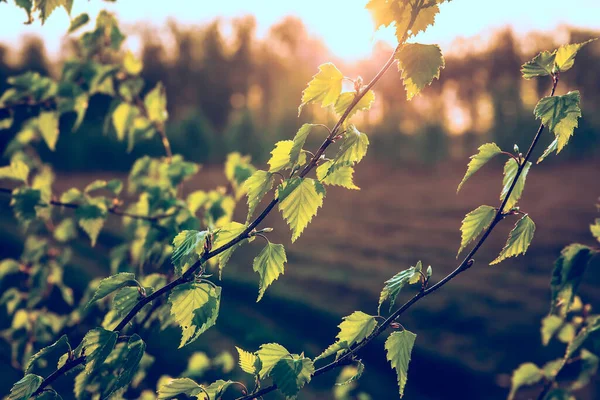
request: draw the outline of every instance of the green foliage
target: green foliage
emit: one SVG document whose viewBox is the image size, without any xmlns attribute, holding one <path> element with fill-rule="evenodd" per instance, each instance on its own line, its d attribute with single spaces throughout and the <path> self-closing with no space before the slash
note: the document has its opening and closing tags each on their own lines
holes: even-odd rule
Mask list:
<svg viewBox="0 0 600 400">
<path fill-rule="evenodd" d="M 160 386 L 158 390 L 158 395 L 157 400 L 168 400 L 176 397 L 180 395 L 193 396 L 195 397 L 200 395 L 202 393 L 206 393 L 206 390 L 201 386 L 191 379 L 187 378 L 180 378 L 176 379 L 171 379 Z"/>
<path fill-rule="evenodd" d="M 27 183 L 28 178 L 30 171 L 29 166 L 23 162 L 19 160 L 13 160 L 9 166 L 1 167 L 0 170 L 0 179 L 6 179 L 15 180 L 20 182 Z"/>
<path fill-rule="evenodd" d="M 408 284 L 415 284 L 421 281 L 422 277 L 422 264 L 419 260 L 416 265 L 409 268 L 397 274 L 385 282 L 385 285 L 381 293 L 379 298 L 378 313 L 380 313 L 381 306 L 386 300 L 390 300 L 390 312 L 394 305 L 397 297 L 403 287 Z"/>
<path fill-rule="evenodd" d="M 190 264 L 196 261 L 205 251 L 205 241 L 208 236 L 208 231 L 201 231 L 187 230 L 179 233 L 173 240 L 174 249 L 172 255 L 171 260 L 176 267 L 181 271 L 186 264 Z"/>
<path fill-rule="evenodd" d="M 551 339 L 559 330 L 563 325 L 563 318 L 555 315 L 547 315 L 542 321 L 541 333 L 542 339 L 542 344 L 547 346 Z"/>
<path fill-rule="evenodd" d="M 10 392 L 6 400 L 25 400 L 29 399 L 32 394 L 38 389 L 42 382 L 43 378 L 37 375 L 31 374 L 26 374 L 22 379 L 15 383 Z"/>
<path fill-rule="evenodd" d="M 524 215 L 516 224 L 510 233 L 507 242 L 497 258 L 490 263 L 490 265 L 495 265 L 508 258 L 517 256 L 521 254 L 525 254 L 533 238 L 535 230 L 535 224 L 528 215 Z"/>
<path fill-rule="evenodd" d="M 552 274 L 551 289 L 552 293 L 551 300 L 551 312 L 565 316 L 575 298 L 575 294 L 582 280 L 585 271 L 596 252 L 587 246 L 579 244 L 571 244 L 562 250 L 560 256 L 556 261 Z"/>
<path fill-rule="evenodd" d="M 543 377 L 543 373 L 538 366 L 532 363 L 524 363 L 517 368 L 513 373 L 511 380 L 511 388 L 509 396 L 509 400 L 512 400 L 517 391 L 522 387 L 532 385 L 540 381 Z"/>
<path fill-rule="evenodd" d="M 320 103 L 322 107 L 334 106 L 342 90 L 342 81 L 344 77 L 342 73 L 337 69 L 333 63 L 327 63 L 319 66 L 319 71 L 308 84 L 307 88 L 303 91 L 301 103 L 298 109 L 298 115 L 300 115 L 302 109 L 306 104 L 313 103 Z"/>
<path fill-rule="evenodd" d="M 407 99 L 410 100 L 416 95 L 420 93 L 423 88 L 432 83 L 434 79 L 439 79 L 441 69 L 445 68 L 445 62 L 440 47 L 436 45 L 426 45 L 414 43 L 406 44 L 395 55 L 398 60 L 398 66 L 402 73 L 402 77 L 407 93 Z"/>
<path fill-rule="evenodd" d="M 260 277 L 259 288 L 259 293 L 257 303 L 262 298 L 268 286 L 272 284 L 279 276 L 279 275 L 284 273 L 284 265 L 287 261 L 284 246 L 280 244 L 273 244 L 269 242 L 254 260 L 253 265 L 253 270 L 258 273 Z"/>
<path fill-rule="evenodd" d="M 341 166 L 336 168 L 332 168 L 334 161 L 328 160 L 317 167 L 316 171 L 317 177 L 321 183 L 334 186 L 339 186 L 353 190 L 359 190 L 360 188 L 355 185 L 353 181 L 354 168 L 350 166 Z"/>
<path fill-rule="evenodd" d="M 261 361 L 257 355 L 246 351 L 236 346 L 239 356 L 239 364 L 241 369 L 245 372 L 254 375 L 258 375 L 260 371 L 262 366 Z"/>
<path fill-rule="evenodd" d="M 536 107 L 534 112 L 536 117 L 541 119 L 543 124 L 556 135 L 557 143 L 557 154 L 566 146 L 575 129 L 578 125 L 578 120 L 581 116 L 580 101 L 580 95 L 579 91 L 572 91 L 565 95 L 559 96 L 546 97 L 540 100 Z"/>
<path fill-rule="evenodd" d="M 86 361 L 85 372 L 88 374 L 95 372 L 102 364 L 112 351 L 116 344 L 118 336 L 118 332 L 113 332 L 100 328 L 96 328 L 89 331 L 85 336 L 82 343 L 86 356 Z"/>
<path fill-rule="evenodd" d="M 228 243 L 246 230 L 247 226 L 236 222 L 232 222 L 222 227 L 215 233 L 213 246 L 217 249 Z M 245 241 L 251 241 L 255 238 L 250 238 L 240 242 L 224 251 L 218 256 L 219 268 L 219 276 L 221 276 L 223 269 L 228 262 L 234 251 Z"/>
<path fill-rule="evenodd" d="M 513 187 L 512 191 L 504 207 L 503 211 L 513 209 L 521 197 L 524 189 L 527 176 L 532 164 L 531 162 L 527 162 L 522 168 L 518 179 L 514 187 L 512 186 L 514 181 L 520 168 L 519 164 L 516 160 L 511 158 L 506 163 L 504 167 L 503 187 L 500 196 L 500 200 L 504 200 L 508 193 L 511 187 Z"/>
<path fill-rule="evenodd" d="M 70 347 L 67 336 L 63 335 L 55 342 L 49 346 L 43 348 L 32 356 L 24 368 L 26 374 L 30 373 L 38 359 L 45 357 L 57 351 L 62 351 L 63 353 L 65 348 L 70 350 Z"/>
<path fill-rule="evenodd" d="M 375 100 L 375 94 L 372 90 L 368 90 L 356 103 L 350 111 L 348 109 L 358 94 L 354 92 L 347 92 L 341 93 L 336 102 L 334 108 L 335 112 L 341 117 L 347 111 L 347 120 L 348 120 L 359 111 L 368 111 L 371 107 Z"/>
<path fill-rule="evenodd" d="M 271 372 L 275 384 L 277 384 L 279 390 L 285 395 L 287 399 L 295 399 L 297 394 L 304 385 L 310 381 L 311 377 L 315 370 L 312 361 L 308 358 L 303 357 L 296 355 L 292 355 L 283 357 L 276 363 Z"/>
<path fill-rule="evenodd" d="M 416 339 L 416 335 L 406 330 L 398 332 L 394 332 L 390 334 L 385 343 L 387 359 L 396 371 L 398 379 L 399 391 L 400 397 L 403 397 L 405 385 L 406 385 L 408 374 L 408 369 L 411 357 L 412 350 Z"/>
<path fill-rule="evenodd" d="M 261 367 L 259 374 L 259 377 L 262 379 L 270 375 L 271 371 L 278 362 L 280 360 L 285 357 L 292 356 L 287 349 L 280 345 L 275 343 L 261 345 L 259 350 L 255 353 L 260 361 Z"/>
<path fill-rule="evenodd" d="M 93 296 L 88 303 L 87 307 L 88 306 L 97 301 L 101 299 L 122 288 L 129 286 L 137 286 L 141 287 L 140 283 L 135 279 L 135 275 L 132 273 L 119 273 L 103 279 L 98 286 Z"/>
<path fill-rule="evenodd" d="M 191 282 L 175 287 L 172 291 L 168 299 L 170 306 L 170 312 L 174 320 L 182 329 L 182 336 L 180 348 L 194 341 L 204 332 L 215 324 L 219 310 L 221 292 L 221 288 L 205 283 Z"/>
<path fill-rule="evenodd" d="M 525 79 L 530 79 L 534 77 L 553 75 L 557 73 L 566 71 L 574 66 L 575 57 L 580 49 L 584 46 L 592 42 L 597 39 L 593 39 L 582 43 L 570 44 L 561 46 L 552 52 L 544 51 L 539 54 L 530 61 L 524 64 L 521 70 Z"/>
<path fill-rule="evenodd" d="M 457 257 L 467 245 L 477 238 L 482 232 L 488 228 L 494 219 L 496 214 L 496 208 L 489 206 L 483 205 L 468 213 L 463 220 L 460 230 L 461 230 L 461 244 L 458 252 Z"/>
<path fill-rule="evenodd" d="M 471 161 L 469 162 L 467 170 L 464 177 L 457 188 L 458 193 L 465 182 L 490 160 L 494 157 L 503 151 L 494 143 L 488 143 L 483 145 L 478 148 L 478 153 L 470 157 Z"/>
<path fill-rule="evenodd" d="M 336 337 L 337 341 L 326 349 L 322 354 L 318 356 L 315 360 L 323 359 L 341 351 L 350 349 L 353 345 L 362 341 L 366 338 L 373 332 L 377 325 L 376 317 L 357 311 L 343 318 L 342 322 L 339 326 L 340 331 Z"/>
<path fill-rule="evenodd" d="M 272 189 L 274 181 L 272 172 L 257 170 L 244 182 L 244 189 L 247 194 L 248 213 L 247 220 L 250 220 L 256 208 L 268 192 Z"/>
<path fill-rule="evenodd" d="M 325 194 L 325 190 L 321 183 L 313 179 L 296 177 L 286 181 L 278 187 L 279 209 L 292 231 L 292 242 L 295 242 L 312 219 L 316 215 L 318 210 L 322 205 Z"/>
</svg>

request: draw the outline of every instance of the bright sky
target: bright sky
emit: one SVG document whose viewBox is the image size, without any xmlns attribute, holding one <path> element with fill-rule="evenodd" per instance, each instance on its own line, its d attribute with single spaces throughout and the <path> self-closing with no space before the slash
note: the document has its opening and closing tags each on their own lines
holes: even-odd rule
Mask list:
<svg viewBox="0 0 600 400">
<path fill-rule="evenodd" d="M 106 3 L 99 0 L 76 0 L 73 10 L 73 16 L 86 11 L 93 17 L 102 8 L 115 11 L 123 23 L 147 22 L 161 28 L 169 17 L 187 24 L 204 23 L 218 16 L 228 18 L 252 13 L 257 19 L 259 37 L 264 36 L 270 26 L 286 15 L 296 15 L 303 19 L 310 33 L 322 38 L 335 54 L 349 60 L 355 60 L 369 55 L 374 43 L 374 39 L 393 40 L 393 33 L 388 31 L 373 35 L 373 26 L 368 11 L 364 9 L 365 0 L 251 0 L 119 0 L 115 3 Z M 561 24 L 600 29 L 600 0 L 571 0 L 567 2 L 555 0 L 455 0 L 443 5 L 435 26 L 418 39 L 423 42 L 438 43 L 447 48 L 454 38 L 489 33 L 492 29 L 512 25 L 517 32 L 524 33 L 534 30 L 551 30 Z M 56 53 L 69 22 L 67 15 L 62 9 L 55 12 L 43 27 L 37 22 L 33 25 L 22 25 L 26 15 L 9 0 L 9 4 L 0 4 L 0 42 L 15 43 L 22 34 L 33 33 L 43 37 L 51 54 Z"/>
</svg>

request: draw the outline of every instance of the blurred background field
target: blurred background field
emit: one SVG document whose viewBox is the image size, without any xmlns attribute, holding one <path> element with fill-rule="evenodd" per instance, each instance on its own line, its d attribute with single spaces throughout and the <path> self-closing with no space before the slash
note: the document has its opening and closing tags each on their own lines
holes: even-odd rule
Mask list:
<svg viewBox="0 0 600 400">
<path fill-rule="evenodd" d="M 315 356 L 334 339 L 340 318 L 356 310 L 374 314 L 383 281 L 420 260 L 434 268 L 434 282 L 458 265 L 459 226 L 464 214 L 481 204 L 497 205 L 501 181 L 501 162 L 493 162 L 456 194 L 468 157 L 479 145 L 493 140 L 509 151 L 516 142 L 524 152 L 537 127 L 532 111 L 538 98 L 547 93 L 550 81 L 522 81 L 519 66 L 539 50 L 600 36 L 600 32 L 574 26 L 560 26 L 554 32 L 514 33 L 509 27 L 495 31 L 484 41 L 474 38 L 456 40 L 447 55 L 442 78 L 409 104 L 397 72 L 391 70 L 375 88 L 376 102 L 371 112 L 355 121 L 360 130 L 369 134 L 371 144 L 367 158 L 357 169 L 355 181 L 362 191 L 330 189 L 323 208 L 296 244 L 289 243 L 289 230 L 275 212 L 264 224 L 275 228 L 272 241 L 285 244 L 289 261 L 285 273 L 256 305 L 257 279 L 250 266 L 259 247 L 250 245 L 237 252 L 224 274 L 222 310 L 217 325 L 190 347 L 176 351 L 179 332 L 149 333 L 149 350 L 159 361 L 151 368 L 149 383 L 164 374 L 176 375 L 185 369 L 190 352 L 203 351 L 213 357 L 226 350 L 235 355 L 234 343 L 250 350 L 263 343 L 279 342 L 291 350 Z M 531 170 L 521 206 L 537 223 L 536 237 L 526 256 L 492 267 L 487 265 L 500 250 L 510 227 L 501 225 L 480 252 L 472 269 L 407 312 L 400 322 L 418 335 L 405 398 L 450 399 L 459 391 L 464 399 L 498 399 L 506 396 L 510 372 L 523 361 L 545 362 L 560 356 L 561 347 L 542 348 L 539 338 L 540 320 L 549 308 L 549 284 L 553 261 L 565 245 L 574 242 L 594 244 L 588 226 L 597 215 L 600 132 L 600 42 L 582 49 L 573 70 L 562 78 L 559 93 L 577 88 L 582 94 L 583 118 L 570 145 L 560 155 Z M 302 122 L 315 121 L 332 124 L 336 117 L 329 111 L 308 106 L 298 120 L 297 109 L 302 89 L 321 63 L 332 60 L 347 76 L 371 79 L 393 49 L 386 42 L 375 43 L 373 53 L 361 60 L 347 61 L 339 58 L 295 16 L 274 24 L 265 36 L 257 38 L 255 17 L 250 16 L 191 25 L 170 21 L 159 36 L 151 26 L 140 24 L 129 28 L 139 41 L 139 54 L 144 64 L 142 76 L 150 89 L 160 80 L 166 87 L 170 120 L 167 130 L 174 152 L 205 166 L 184 188 L 188 192 L 225 183 L 221 165 L 230 150 L 252 155 L 255 166 L 263 166 L 275 141 L 290 138 Z M 110 100 L 100 95 L 93 98 L 82 127 L 75 133 L 62 133 L 55 152 L 42 151 L 42 155 L 60 173 L 54 188 L 56 193 L 102 178 L 125 177 L 133 161 L 142 154 L 162 155 L 160 141 L 140 142 L 129 155 L 105 120 Z M 31 36 L 0 46 L 0 93 L 7 88 L 6 77 L 28 70 L 56 76 L 72 50 L 66 38 L 58 56 L 47 56 L 42 38 Z M 95 248 L 81 239 L 67 277 L 81 293 L 91 278 L 108 275 L 108 253 L 119 241 L 120 221 L 112 215 Z M 394 374 L 385 361 L 382 341 L 376 341 L 363 353 L 367 368 L 359 388 L 378 400 L 398 397 Z M 20 256 L 22 239 L 5 197 L 0 199 L 0 253 L 3 258 Z M 330 399 L 335 373 L 314 380 L 300 398 Z M 600 308 L 600 273 L 590 270 L 581 291 L 584 300 Z M 18 374 L 0 360 L 0 394 L 6 393 Z M 600 382 L 594 383 L 578 399 L 600 398 Z M 17 133 L 9 130 L 0 132 L 0 150 Z M 243 220 L 246 210 L 242 203 L 235 212 Z M 543 146 L 551 141 L 550 134 L 543 135 Z M 313 137 L 315 148 L 322 138 Z"/>
</svg>

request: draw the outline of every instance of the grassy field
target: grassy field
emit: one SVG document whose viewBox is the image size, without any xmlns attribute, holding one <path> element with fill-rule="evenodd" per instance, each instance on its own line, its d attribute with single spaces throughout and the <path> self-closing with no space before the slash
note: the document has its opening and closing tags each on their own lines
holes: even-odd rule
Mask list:
<svg viewBox="0 0 600 400">
<path fill-rule="evenodd" d="M 434 268 L 433 283 L 456 267 L 460 223 L 465 213 L 482 204 L 497 205 L 501 179 L 501 167 L 498 163 L 483 170 L 456 196 L 456 187 L 464 171 L 463 165 L 441 165 L 433 169 L 391 168 L 371 162 L 359 167 L 355 179 L 362 191 L 330 188 L 324 206 L 299 240 L 291 245 L 289 230 L 275 211 L 263 224 L 275 228 L 271 241 L 285 244 L 289 262 L 284 275 L 268 290 L 264 300 L 256 305 L 257 279 L 251 268 L 252 259 L 260 250 L 259 244 L 246 246 L 234 256 L 224 274 L 222 311 L 217 325 L 191 348 L 175 352 L 178 332 L 168 332 L 167 336 L 151 334 L 148 349 L 162 358 L 149 377 L 154 379 L 167 370 L 174 375 L 185 368 L 185 360 L 190 351 L 202 349 L 213 355 L 223 350 L 234 351 L 234 343 L 251 350 L 262 343 L 278 341 L 293 351 L 315 356 L 333 340 L 340 318 L 355 310 L 376 313 L 378 295 L 385 280 L 420 260 Z M 548 164 L 532 168 L 520 209 L 529 213 L 537 226 L 535 238 L 526 256 L 509 260 L 491 268 L 488 264 L 501 249 L 511 225 L 509 221 L 500 225 L 477 256 L 474 267 L 439 291 L 411 308 L 399 321 L 408 329 L 418 334 L 405 398 L 436 399 L 471 398 L 497 399 L 506 396 L 510 373 L 520 362 L 531 361 L 541 363 L 558 357 L 562 349 L 558 347 L 542 348 L 539 339 L 539 323 L 549 307 L 549 283 L 553 262 L 563 247 L 571 242 L 594 243 L 587 227 L 597 214 L 599 162 L 558 166 Z M 396 378 L 385 361 L 382 340 L 369 345 L 362 355 L 368 369 L 360 385 L 376 399 L 397 399 Z M 105 233 L 93 252 L 82 241 L 75 264 L 90 276 L 107 274 L 106 250 L 115 244 L 115 237 Z M 3 200 L 2 209 L 3 232 L 1 237 L 3 253 L 15 253 L 14 223 Z M 600 307 L 600 272 L 589 270 L 582 291 L 584 300 Z M 315 379 L 302 399 L 331 399 L 330 385 L 336 374 Z M 185 187 L 188 191 L 211 187 L 224 180 L 220 171 L 207 169 Z M 55 186 L 57 193 L 72 186 L 82 187 L 97 176 L 67 176 Z M 600 397 L 600 387 L 597 383 L 577 398 L 590 399 Z M 118 232 L 118 220 L 110 223 L 113 234 Z M 239 206 L 240 219 L 244 219 L 245 207 Z M 412 293 L 408 291 L 398 301 L 408 298 Z"/>
</svg>

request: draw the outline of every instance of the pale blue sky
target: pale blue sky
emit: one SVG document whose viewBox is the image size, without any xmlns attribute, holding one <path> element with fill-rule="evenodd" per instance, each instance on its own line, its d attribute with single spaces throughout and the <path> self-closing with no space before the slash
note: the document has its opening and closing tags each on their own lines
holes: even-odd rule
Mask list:
<svg viewBox="0 0 600 400">
<path fill-rule="evenodd" d="M 259 36 L 263 36 L 271 25 L 287 15 L 295 15 L 302 18 L 311 33 L 322 38 L 336 55 L 351 60 L 367 56 L 373 47 L 373 39 L 393 40 L 392 32 L 381 32 L 373 36 L 371 19 L 364 7 L 367 0 L 211 0 L 119 0 L 115 4 L 94 0 L 76 0 L 72 16 L 87 11 L 92 17 L 102 8 L 115 11 L 124 23 L 148 22 L 158 27 L 162 27 L 167 18 L 174 18 L 186 24 L 203 23 L 218 16 L 228 18 L 252 13 L 257 19 Z M 418 39 L 424 42 L 440 43 L 445 48 L 457 37 L 469 37 L 482 33 L 489 33 L 492 29 L 512 25 L 518 33 L 523 33 L 533 30 L 553 30 L 558 24 L 563 24 L 600 29 L 600 0 L 456 0 L 443 5 L 435 26 Z M 64 10 L 57 10 L 43 27 L 38 22 L 30 26 L 22 24 L 25 19 L 23 12 L 12 4 L 1 3 L 0 8 L 0 42 L 17 43 L 21 34 L 32 33 L 45 37 L 50 53 L 56 52 L 69 22 Z"/>
</svg>

